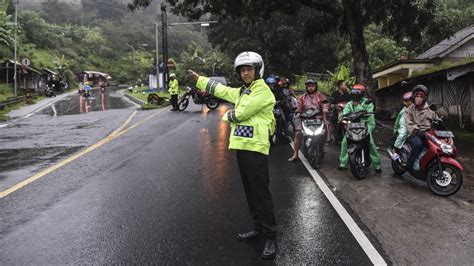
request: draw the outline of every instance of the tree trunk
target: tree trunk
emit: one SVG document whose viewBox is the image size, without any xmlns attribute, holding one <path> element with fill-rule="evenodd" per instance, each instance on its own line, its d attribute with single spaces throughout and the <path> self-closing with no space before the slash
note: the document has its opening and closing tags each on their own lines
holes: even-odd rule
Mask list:
<svg viewBox="0 0 474 266">
<path fill-rule="evenodd" d="M 360 0 L 342 0 L 344 12 L 344 23 L 347 33 L 349 34 L 352 52 L 354 59 L 354 66 L 357 83 L 365 85 L 368 87 L 368 92 L 369 96 L 373 96 L 373 88 L 374 83 L 372 79 L 365 43 L 363 32 L 362 10 Z"/>
</svg>

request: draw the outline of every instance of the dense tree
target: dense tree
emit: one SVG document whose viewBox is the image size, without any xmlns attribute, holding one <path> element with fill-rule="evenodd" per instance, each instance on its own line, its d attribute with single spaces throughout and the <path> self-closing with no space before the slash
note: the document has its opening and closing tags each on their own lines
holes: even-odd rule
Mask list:
<svg viewBox="0 0 474 266">
<path fill-rule="evenodd" d="M 173 11 L 193 19 L 198 18 L 203 14 L 210 13 L 221 21 L 232 20 L 236 18 L 243 18 L 254 22 L 271 17 L 272 13 L 279 11 L 296 17 L 302 8 L 311 8 L 315 14 L 323 13 L 323 16 L 316 16 L 312 22 L 305 25 L 305 34 L 316 35 L 336 27 L 349 36 L 354 64 L 354 70 L 358 82 L 367 84 L 371 83 L 370 68 L 363 31 L 365 25 L 373 23 L 382 25 L 384 33 L 390 34 L 398 40 L 408 38 L 414 43 L 422 38 L 420 33 L 429 26 L 435 27 L 434 12 L 436 8 L 434 0 L 422 0 L 418 1 L 408 0 L 386 0 L 382 2 L 377 0 L 343 0 L 339 1 L 321 0 L 269 1 L 260 0 L 246 1 L 242 0 L 238 1 L 215 0 L 211 1 L 205 0 L 167 0 L 174 7 Z M 134 0 L 130 6 L 132 9 L 146 7 L 151 0 Z"/>
</svg>

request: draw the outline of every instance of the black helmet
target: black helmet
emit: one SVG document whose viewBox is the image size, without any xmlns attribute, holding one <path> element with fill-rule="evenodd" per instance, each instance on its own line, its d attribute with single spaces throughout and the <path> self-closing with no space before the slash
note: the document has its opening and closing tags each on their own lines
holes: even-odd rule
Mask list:
<svg viewBox="0 0 474 266">
<path fill-rule="evenodd" d="M 309 79 L 308 78 L 305 82 L 305 85 L 311 84 L 312 83 L 316 85 L 317 87 L 318 85 L 317 80 Z"/>
<path fill-rule="evenodd" d="M 416 85 L 412 90 L 412 94 L 414 98 L 417 91 L 418 92 L 420 91 L 424 93 L 425 94 L 425 98 L 427 98 L 429 94 L 429 91 L 427 87 L 423 85 L 419 84 L 420 85 Z"/>
<path fill-rule="evenodd" d="M 416 93 L 421 92 L 424 94 L 423 102 L 420 104 L 423 105 L 426 103 L 429 93 L 428 88 L 426 86 L 419 84 L 420 85 L 416 85 L 412 90 L 412 100 L 414 104 L 415 102 Z"/>
</svg>

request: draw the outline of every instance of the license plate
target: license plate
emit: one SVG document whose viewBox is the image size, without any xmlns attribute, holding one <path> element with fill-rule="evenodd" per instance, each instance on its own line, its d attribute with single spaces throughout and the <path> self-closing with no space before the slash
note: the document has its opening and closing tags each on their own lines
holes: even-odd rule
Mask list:
<svg viewBox="0 0 474 266">
<path fill-rule="evenodd" d="M 305 123 L 308 125 L 320 125 L 322 123 L 321 120 L 317 119 L 307 119 L 309 120 L 305 120 Z"/>
<path fill-rule="evenodd" d="M 437 137 L 446 138 L 454 138 L 454 133 L 453 135 L 452 131 L 447 131 L 435 130 L 435 134 Z"/>
</svg>

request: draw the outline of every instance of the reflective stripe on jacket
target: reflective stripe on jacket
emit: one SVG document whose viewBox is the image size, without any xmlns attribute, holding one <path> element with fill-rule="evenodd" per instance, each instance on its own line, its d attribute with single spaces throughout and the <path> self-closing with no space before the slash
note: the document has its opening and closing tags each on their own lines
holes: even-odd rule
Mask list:
<svg viewBox="0 0 474 266">
<path fill-rule="evenodd" d="M 230 122 L 231 130 L 229 145 L 229 149 L 244 150 L 253 151 L 268 155 L 270 147 L 269 138 L 270 134 L 274 132 L 275 124 L 273 109 L 275 102 L 275 98 L 271 90 L 265 83 L 263 79 L 259 79 L 252 82 L 248 87 L 244 86 L 240 88 L 231 88 L 223 85 L 206 77 L 200 76 L 196 86 L 199 90 L 204 90 L 208 93 L 231 103 L 235 105 L 234 109 L 225 113 L 222 119 L 226 122 Z"/>
<path fill-rule="evenodd" d="M 171 95 L 175 94 L 179 94 L 178 80 L 176 79 L 174 79 L 169 81 L 169 87 L 168 91 Z"/>
</svg>

